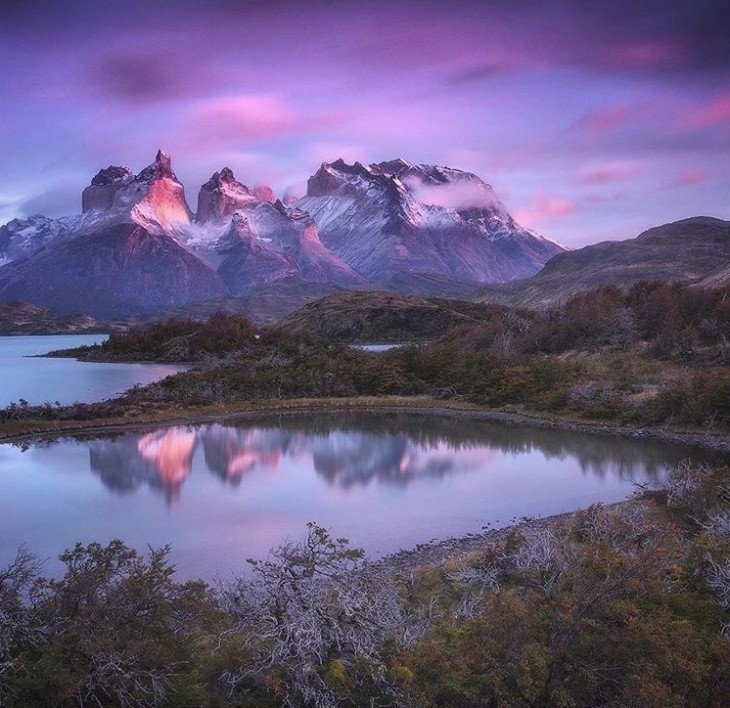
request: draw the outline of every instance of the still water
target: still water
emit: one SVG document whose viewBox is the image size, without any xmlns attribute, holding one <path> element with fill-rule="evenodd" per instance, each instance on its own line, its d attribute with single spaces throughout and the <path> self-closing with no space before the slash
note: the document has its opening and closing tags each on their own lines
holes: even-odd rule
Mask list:
<svg viewBox="0 0 730 708">
<path fill-rule="evenodd" d="M 106 339 L 106 335 L 50 335 L 46 336 L 0 336 L 0 408 L 23 399 L 32 404 L 55 403 L 68 404 L 76 402 L 88 403 L 114 397 L 137 384 L 147 384 L 181 370 L 181 366 L 153 364 L 120 364 L 79 362 L 73 359 L 45 358 L 33 358 L 53 350 L 71 348 L 99 343 Z"/>
<path fill-rule="evenodd" d="M 431 540 L 478 531 L 487 524 L 498 528 L 524 516 L 550 515 L 601 502 L 621 501 L 634 491 L 636 482 L 660 485 L 668 466 L 692 455 L 691 450 L 664 444 L 446 418 L 383 415 L 291 418 L 264 422 L 170 427 L 96 439 L 66 439 L 23 447 L 0 444 L 0 565 L 6 563 L 21 544 L 49 559 L 49 571 L 58 572 L 57 554 L 77 541 L 121 539 L 139 549 L 171 543 L 179 577 L 214 577 L 244 570 L 246 557 L 263 557 L 268 549 L 288 538 L 302 537 L 307 521 L 315 521 L 376 556 Z"/>
</svg>

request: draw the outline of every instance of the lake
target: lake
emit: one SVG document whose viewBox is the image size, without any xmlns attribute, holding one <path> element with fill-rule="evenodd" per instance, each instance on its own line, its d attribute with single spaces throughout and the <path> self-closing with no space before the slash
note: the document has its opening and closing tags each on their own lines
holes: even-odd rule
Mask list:
<svg viewBox="0 0 730 708">
<path fill-rule="evenodd" d="M 307 521 L 316 521 L 336 535 L 344 535 L 373 557 L 432 540 L 480 531 L 483 526 L 501 527 L 527 516 L 553 515 L 599 502 L 610 503 L 627 498 L 639 483 L 660 486 L 668 466 L 696 453 L 686 448 L 660 443 L 497 424 L 465 419 L 406 415 L 312 415 L 278 420 L 165 427 L 120 435 L 22 445 L 0 445 L 0 566 L 10 560 L 19 544 L 51 559 L 76 542 L 119 538 L 139 549 L 171 543 L 180 578 L 210 577 L 244 571 L 246 557 L 263 557 L 270 548 L 288 538 L 302 537 Z M 59 562 L 49 561 L 49 571 L 58 572 Z"/>
<path fill-rule="evenodd" d="M 79 362 L 74 359 L 58 358 L 29 358 L 55 350 L 100 343 L 106 339 L 106 335 L 50 335 L 46 336 L 0 336 L 0 408 L 23 399 L 32 404 L 55 403 L 68 404 L 76 402 L 88 403 L 114 397 L 137 384 L 147 384 L 181 370 L 184 366 L 132 363 L 128 364 Z"/>
</svg>

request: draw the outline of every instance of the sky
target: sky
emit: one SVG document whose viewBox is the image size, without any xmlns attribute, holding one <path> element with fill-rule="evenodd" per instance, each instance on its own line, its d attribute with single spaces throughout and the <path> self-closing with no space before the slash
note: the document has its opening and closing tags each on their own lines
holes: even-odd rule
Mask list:
<svg viewBox="0 0 730 708">
<path fill-rule="evenodd" d="M 161 147 L 169 152 L 193 210 L 199 186 L 225 165 L 246 185 L 271 184 L 280 196 L 288 189 L 303 195 L 307 178 L 324 162 L 342 158 L 367 164 L 397 157 L 472 171 L 488 182 L 518 221 L 571 248 L 608 239 L 629 239 L 649 227 L 698 214 L 730 219 L 730 8 L 727 0 L 299 0 L 128 0 L 4 1 L 0 12 L 0 224 L 39 212 L 52 217 L 80 212 L 81 190 L 101 168 L 114 164 L 140 171 Z"/>
</svg>

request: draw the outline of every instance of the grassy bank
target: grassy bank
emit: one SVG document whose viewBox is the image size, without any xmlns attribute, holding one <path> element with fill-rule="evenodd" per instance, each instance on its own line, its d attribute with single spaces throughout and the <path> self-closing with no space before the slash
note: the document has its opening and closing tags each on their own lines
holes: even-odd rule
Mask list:
<svg viewBox="0 0 730 708">
<path fill-rule="evenodd" d="M 19 442 L 36 438 L 49 439 L 64 435 L 113 433 L 166 425 L 185 425 L 219 421 L 258 421 L 285 416 L 300 416 L 314 413 L 404 413 L 428 416 L 447 416 L 459 419 L 482 420 L 508 424 L 640 439 L 650 439 L 691 446 L 730 455 L 730 438 L 722 432 L 714 432 L 701 429 L 627 426 L 598 420 L 592 421 L 573 416 L 526 412 L 508 408 L 500 409 L 488 409 L 461 401 L 446 401 L 425 396 L 415 397 L 390 396 L 370 397 L 364 396 L 351 398 L 277 399 L 255 402 L 189 406 L 159 404 L 143 408 L 137 407 L 103 415 L 92 415 L 83 420 L 76 417 L 47 419 L 31 417 L 0 422 L 0 442 Z"/>
</svg>

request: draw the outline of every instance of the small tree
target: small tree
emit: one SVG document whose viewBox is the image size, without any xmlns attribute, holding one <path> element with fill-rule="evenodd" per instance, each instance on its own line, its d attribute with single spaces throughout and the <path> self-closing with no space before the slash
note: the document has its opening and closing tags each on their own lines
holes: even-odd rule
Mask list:
<svg viewBox="0 0 730 708">
<path fill-rule="evenodd" d="M 172 576 L 174 568 L 167 559 L 169 548 L 151 549 L 145 558 L 116 539 L 105 546 L 98 543 L 78 544 L 60 556 L 66 567 L 65 575 L 59 580 L 40 579 L 34 584 L 32 602 L 37 641 L 27 642 L 18 656 L 13 677 L 16 705 L 43 705 L 114 706 L 142 708 L 166 704 L 184 679 L 193 655 L 195 634 L 201 623 L 200 617 L 205 598 L 205 587 L 197 583 L 176 584 Z"/>
<path fill-rule="evenodd" d="M 281 694 L 285 706 L 313 706 L 325 708 L 366 702 L 373 706 L 398 705 L 397 693 L 388 672 L 387 659 L 389 648 L 395 649 L 407 621 L 394 585 L 380 581 L 368 566 L 361 563 L 363 551 L 349 547 L 347 539 L 331 537 L 327 530 L 309 522 L 307 538 L 302 543 L 286 543 L 274 550 L 265 561 L 249 560 L 254 574 L 253 580 L 239 579 L 222 590 L 223 605 L 237 620 L 251 658 L 250 668 L 234 668 L 223 677 L 233 686 L 249 677 L 274 685 Z"/>
<path fill-rule="evenodd" d="M 6 568 L 0 569 L 0 707 L 10 696 L 12 678 L 17 670 L 18 658 L 21 653 L 41 638 L 34 619 L 33 607 L 28 600 L 32 587 L 37 583 L 43 562 L 22 547 L 17 553 L 15 558 Z"/>
</svg>

